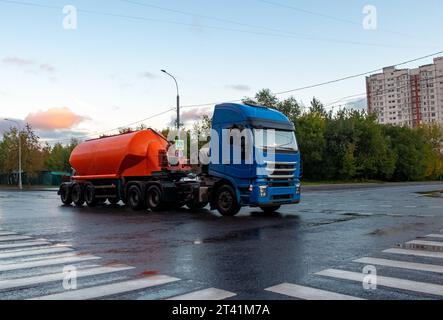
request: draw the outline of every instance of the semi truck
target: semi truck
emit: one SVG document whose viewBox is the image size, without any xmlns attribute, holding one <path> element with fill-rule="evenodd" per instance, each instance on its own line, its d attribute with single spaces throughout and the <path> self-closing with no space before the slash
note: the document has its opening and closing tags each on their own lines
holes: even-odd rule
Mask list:
<svg viewBox="0 0 443 320">
<path fill-rule="evenodd" d="M 224 103 L 215 106 L 212 122 L 211 135 L 208 151 L 209 162 L 200 166 L 197 172 L 193 171 L 189 165 L 180 161 L 169 162 L 167 153 L 174 141 L 169 141 L 161 134 L 152 129 L 143 130 L 89 140 L 79 144 L 73 151 L 69 159 L 74 172 L 69 182 L 62 183 L 58 192 L 63 204 L 79 206 L 87 205 L 93 207 L 108 201 L 113 205 L 121 201 L 134 210 L 148 209 L 152 211 L 158 211 L 186 206 L 191 209 L 200 209 L 207 206 L 225 216 L 235 216 L 243 206 L 257 207 L 268 213 L 277 211 L 282 205 L 300 203 L 301 160 L 296 138 L 294 125 L 285 115 L 272 108 L 251 104 Z M 249 133 L 235 139 L 229 134 L 234 131 Z M 274 139 L 266 139 L 271 131 Z M 249 145 L 253 152 L 246 155 Z"/>
</svg>

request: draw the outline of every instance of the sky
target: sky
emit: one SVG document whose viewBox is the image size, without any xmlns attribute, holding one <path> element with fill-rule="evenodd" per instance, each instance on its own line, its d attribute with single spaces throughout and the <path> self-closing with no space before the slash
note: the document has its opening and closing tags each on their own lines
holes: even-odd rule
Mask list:
<svg viewBox="0 0 443 320">
<path fill-rule="evenodd" d="M 182 117 L 189 126 L 213 108 L 213 104 L 252 96 L 263 87 L 277 93 L 388 66 L 443 50 L 441 13 L 443 4 L 440 0 L 375 0 L 371 1 L 281 0 L 161 0 L 0 0 L 0 118 L 10 118 L 31 123 L 42 138 L 66 143 L 71 137 L 92 137 L 100 133 L 114 133 L 113 129 L 148 118 L 144 123 L 158 130 L 170 125 L 175 113 L 165 111 L 175 107 L 175 85 L 172 79 L 159 71 L 165 69 L 176 76 L 179 86 L 182 106 L 209 104 L 201 108 L 182 108 Z M 283 100 L 291 95 L 306 105 L 315 96 L 326 104 L 365 92 L 365 76 L 328 85 L 279 95 Z M 62 10 L 69 4 L 77 10 L 76 29 L 65 29 L 71 15 Z M 377 25 L 371 24 L 369 29 L 364 27 L 370 14 L 363 11 L 369 5 L 377 10 Z M 410 67 L 431 63 L 432 57 L 403 66 Z M 12 123 L 0 120 L 0 131 L 8 128 Z"/>
</svg>

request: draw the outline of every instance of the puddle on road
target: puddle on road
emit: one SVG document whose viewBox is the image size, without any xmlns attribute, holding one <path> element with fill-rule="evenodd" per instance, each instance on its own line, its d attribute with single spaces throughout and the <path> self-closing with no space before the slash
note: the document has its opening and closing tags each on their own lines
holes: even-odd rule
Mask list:
<svg viewBox="0 0 443 320">
<path fill-rule="evenodd" d="M 432 191 L 418 192 L 416 193 L 419 194 L 423 196 L 434 198 L 443 198 L 443 190 L 436 190 Z"/>
</svg>

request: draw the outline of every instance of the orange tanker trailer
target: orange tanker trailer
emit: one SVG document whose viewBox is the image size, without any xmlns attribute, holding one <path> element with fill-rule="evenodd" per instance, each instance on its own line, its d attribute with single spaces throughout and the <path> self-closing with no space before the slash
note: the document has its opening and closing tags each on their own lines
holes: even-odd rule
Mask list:
<svg viewBox="0 0 443 320">
<path fill-rule="evenodd" d="M 65 205 L 74 202 L 75 205 L 80 206 L 86 202 L 88 206 L 94 206 L 107 200 L 112 204 L 116 204 L 121 200 L 134 209 L 142 209 L 148 207 L 153 210 L 159 209 L 168 204 L 195 206 L 203 206 L 208 203 L 195 203 L 194 193 L 199 191 L 197 182 L 182 179 L 188 174 L 189 168 L 180 164 L 173 166 L 169 164 L 166 155 L 170 144 L 164 136 L 152 129 L 128 133 L 86 141 L 78 145 L 71 154 L 70 163 L 74 171 L 71 182 L 62 184 L 59 191 L 60 198 Z"/>
</svg>

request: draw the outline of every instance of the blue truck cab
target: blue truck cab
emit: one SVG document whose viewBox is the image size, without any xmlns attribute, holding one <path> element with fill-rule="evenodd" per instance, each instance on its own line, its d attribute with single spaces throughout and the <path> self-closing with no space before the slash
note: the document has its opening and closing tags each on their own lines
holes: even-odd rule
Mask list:
<svg viewBox="0 0 443 320">
<path fill-rule="evenodd" d="M 258 105 L 248 104 L 225 103 L 216 105 L 212 121 L 212 129 L 210 145 L 210 162 L 208 166 L 208 174 L 216 179 L 211 202 L 211 207 L 215 208 L 224 215 L 236 215 L 242 206 L 260 207 L 264 212 L 273 212 L 279 209 L 281 205 L 300 203 L 300 155 L 294 130 L 294 125 L 285 115 L 274 109 Z"/>
</svg>

